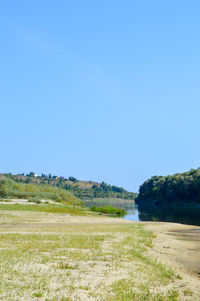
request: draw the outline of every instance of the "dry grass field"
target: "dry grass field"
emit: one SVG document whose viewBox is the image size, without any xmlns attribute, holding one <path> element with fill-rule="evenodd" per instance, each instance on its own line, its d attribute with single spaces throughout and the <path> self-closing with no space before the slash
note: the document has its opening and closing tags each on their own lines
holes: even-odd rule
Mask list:
<svg viewBox="0 0 200 301">
<path fill-rule="evenodd" d="M 176 269 L 172 269 L 169 264 L 159 261 L 153 248 L 155 237 L 153 231 L 146 228 L 145 224 L 128 222 L 121 219 L 98 216 L 74 216 L 64 213 L 41 212 L 31 211 L 11 211 L 1 206 L 0 217 L 0 300 L 43 300 L 47 301 L 88 300 L 103 300 L 107 301 L 122 300 L 166 300 L 170 301 L 181 300 L 199 300 L 199 295 L 191 290 L 190 286 Z"/>
</svg>

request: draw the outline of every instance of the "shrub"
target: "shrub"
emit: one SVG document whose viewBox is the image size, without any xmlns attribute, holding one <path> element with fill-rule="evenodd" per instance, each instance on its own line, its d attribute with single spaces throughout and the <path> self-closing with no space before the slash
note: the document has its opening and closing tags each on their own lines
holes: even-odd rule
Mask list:
<svg viewBox="0 0 200 301">
<path fill-rule="evenodd" d="M 115 207 L 109 206 L 111 205 L 105 205 L 107 206 L 99 207 L 94 206 L 90 208 L 92 210 L 90 211 L 97 212 L 108 214 L 120 216 L 124 216 L 126 213 L 127 212 L 123 209 Z"/>
</svg>

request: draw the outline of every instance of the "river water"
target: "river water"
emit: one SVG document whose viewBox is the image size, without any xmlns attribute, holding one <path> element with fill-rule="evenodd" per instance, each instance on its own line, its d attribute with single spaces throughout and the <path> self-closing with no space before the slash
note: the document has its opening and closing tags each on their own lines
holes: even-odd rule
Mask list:
<svg viewBox="0 0 200 301">
<path fill-rule="evenodd" d="M 123 218 L 128 220 L 139 221 L 152 221 L 171 222 L 192 225 L 196 225 L 200 226 L 200 208 L 193 207 L 181 205 L 180 204 L 176 206 L 174 205 L 155 205 L 151 204 L 149 205 L 145 204 L 137 206 L 138 205 L 132 204 L 132 208 L 129 204 L 129 208 L 127 208 L 127 214 Z"/>
<path fill-rule="evenodd" d="M 128 203 L 120 202 L 116 201 L 115 203 L 109 204 L 113 206 L 119 207 L 126 210 L 127 214 L 121 218 L 133 221 L 154 221 L 169 222 L 200 226 L 200 206 L 199 208 L 181 205 L 176 206 L 168 205 L 163 206 L 163 205 L 144 204 L 139 206 L 129 202 Z M 102 199 L 101 201 L 93 203 L 93 201 L 86 202 L 87 207 L 94 206 L 100 206 L 108 204 L 106 201 L 102 204 Z"/>
</svg>

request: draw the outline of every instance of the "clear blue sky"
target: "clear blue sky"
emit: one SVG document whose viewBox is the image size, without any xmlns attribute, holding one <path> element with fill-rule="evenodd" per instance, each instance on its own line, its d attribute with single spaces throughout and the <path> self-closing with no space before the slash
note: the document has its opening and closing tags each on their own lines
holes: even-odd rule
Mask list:
<svg viewBox="0 0 200 301">
<path fill-rule="evenodd" d="M 1 39 L 0 56 L 0 144 L 0 172 L 25 173 L 32 171 L 39 173 L 50 173 L 62 176 L 73 176 L 79 179 L 102 181 L 134 191 L 148 178 L 154 175 L 165 175 L 183 171 L 200 166 L 200 43 L 200 1 L 170 0 L 166 1 L 132 0 L 121 1 L 113 0 L 90 1 L 40 0 L 7 0 L 0 3 L 0 35 Z"/>
</svg>

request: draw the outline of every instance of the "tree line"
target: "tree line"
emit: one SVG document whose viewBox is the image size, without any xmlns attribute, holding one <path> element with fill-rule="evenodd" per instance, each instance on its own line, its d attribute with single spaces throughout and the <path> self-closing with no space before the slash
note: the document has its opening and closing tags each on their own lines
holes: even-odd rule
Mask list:
<svg viewBox="0 0 200 301">
<path fill-rule="evenodd" d="M 139 203 L 145 201 L 153 202 L 157 204 L 161 203 L 165 203 L 182 202 L 189 203 L 196 202 L 200 203 L 200 167 L 183 173 L 177 173 L 173 175 L 163 176 L 154 176 L 146 181 L 140 186 L 139 190 L 139 194 L 137 198 L 136 197 L 136 202 Z"/>
<path fill-rule="evenodd" d="M 41 176 L 37 175 L 33 172 L 26 175 L 22 174 L 18 175 L 14 175 L 10 173 L 8 174 L 4 174 L 6 177 L 18 183 L 34 184 L 39 185 L 48 185 L 63 189 L 68 191 L 74 194 L 77 198 L 82 199 L 105 198 L 131 199 L 135 199 L 137 195 L 136 193 L 130 192 L 121 187 L 116 186 L 114 185 L 110 185 L 104 182 L 100 183 L 96 183 L 91 181 L 80 181 L 71 175 L 69 178 L 60 177 L 49 174 L 50 175 L 41 174 Z"/>
</svg>

